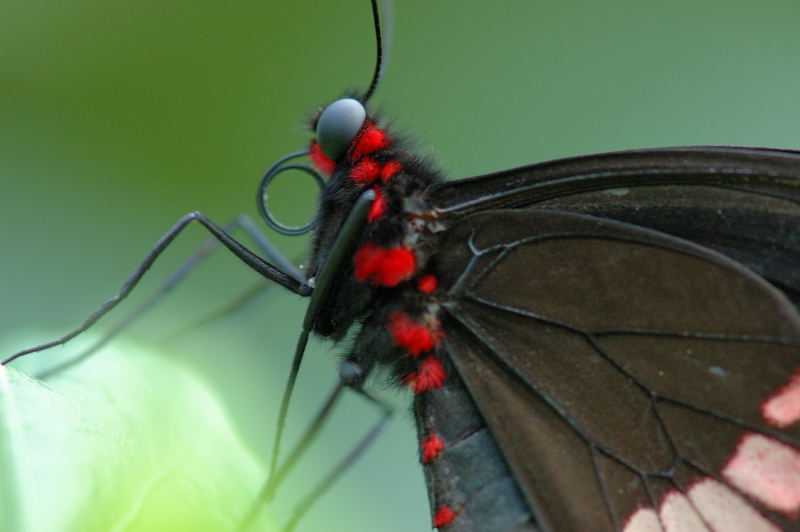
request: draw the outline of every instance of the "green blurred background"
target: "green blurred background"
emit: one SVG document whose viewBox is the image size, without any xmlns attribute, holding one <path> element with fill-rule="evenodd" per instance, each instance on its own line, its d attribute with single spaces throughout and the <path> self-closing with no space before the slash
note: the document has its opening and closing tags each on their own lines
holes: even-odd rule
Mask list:
<svg viewBox="0 0 800 532">
<path fill-rule="evenodd" d="M 255 214 L 253 194 L 260 173 L 273 159 L 306 143 L 303 119 L 316 106 L 368 81 L 374 55 L 370 14 L 366 0 L 303 2 L 247 1 L 233 3 L 172 1 L 60 2 L 6 0 L 0 10 L 0 335 L 34 330 L 38 341 L 77 323 L 115 290 L 164 230 L 185 213 L 198 208 L 220 223 L 241 212 Z M 374 102 L 403 129 L 414 133 L 454 179 L 557 157 L 629 148 L 697 144 L 761 145 L 800 148 L 800 31 L 800 4 L 794 1 L 531 1 L 483 2 L 406 0 L 397 4 L 391 62 Z M 277 406 L 305 302 L 274 288 L 242 311 L 166 342 L 162 339 L 225 304 L 259 280 L 224 252 L 218 254 L 128 334 L 196 367 L 217 392 L 247 442 L 266 462 Z M 402 407 L 390 430 L 300 525 L 298 531 L 414 531 L 428 528 L 429 516 L 410 417 Z M 373 410 L 349 397 L 283 494 L 278 511 L 313 482 L 376 419 Z M 335 350 L 321 342 L 310 351 L 290 417 L 291 435 L 296 433 L 335 378 Z M 195 227 L 158 264 L 136 297 L 147 295 L 206 235 Z M 288 212 L 310 205 L 314 189 L 283 187 Z M 299 254 L 305 240 L 274 238 L 287 255 Z M 399 406 L 408 398 L 389 393 Z"/>
</svg>

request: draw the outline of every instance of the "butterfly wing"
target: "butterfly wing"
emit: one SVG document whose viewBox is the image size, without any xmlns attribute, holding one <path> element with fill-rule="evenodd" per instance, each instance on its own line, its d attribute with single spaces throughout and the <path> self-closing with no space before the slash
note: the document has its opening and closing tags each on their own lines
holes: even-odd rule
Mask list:
<svg viewBox="0 0 800 532">
<path fill-rule="evenodd" d="M 706 248 L 628 223 L 564 212 L 505 209 L 460 217 L 441 236 L 436 271 L 449 292 L 442 304 L 446 350 L 501 450 L 539 523 L 548 530 L 611 530 L 694 522 L 717 527 L 728 518 L 750 530 L 772 526 L 789 527 L 800 506 L 800 433 L 795 422 L 800 416 L 800 401 L 795 397 L 794 371 L 800 364 L 800 318 L 791 302 L 778 290 L 736 262 Z M 770 477 L 791 470 L 778 490 Z"/>
<path fill-rule="evenodd" d="M 730 147 L 675 147 L 620 151 L 559 159 L 460 180 L 442 183 L 430 189 L 431 202 L 444 212 L 467 214 L 489 209 L 534 205 L 546 200 L 598 190 L 623 187 L 642 187 L 660 185 L 707 185 L 765 192 L 777 195 L 786 194 L 796 199 L 800 151 L 765 148 Z"/>
<path fill-rule="evenodd" d="M 669 233 L 717 250 L 740 262 L 780 287 L 796 304 L 800 303 L 800 212 L 800 152 L 768 149 L 712 147 L 689 147 L 626 151 L 557 160 L 439 185 L 431 189 L 430 202 L 448 216 L 460 216 L 492 208 L 529 207 L 584 213 L 627 222 Z"/>
</svg>

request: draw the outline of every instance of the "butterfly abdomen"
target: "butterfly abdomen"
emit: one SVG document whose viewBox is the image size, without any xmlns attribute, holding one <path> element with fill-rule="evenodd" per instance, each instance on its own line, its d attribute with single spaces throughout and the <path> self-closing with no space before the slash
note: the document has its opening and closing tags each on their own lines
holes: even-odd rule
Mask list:
<svg viewBox="0 0 800 532">
<path fill-rule="evenodd" d="M 448 529 L 462 532 L 491 530 L 520 532 L 538 530 L 535 526 L 529 509 L 510 470 L 489 430 L 460 379 L 455 375 L 450 375 L 442 388 L 415 397 L 414 410 L 421 450 L 421 455 L 428 491 L 431 495 L 432 514 L 437 518 L 451 517 Z"/>
</svg>

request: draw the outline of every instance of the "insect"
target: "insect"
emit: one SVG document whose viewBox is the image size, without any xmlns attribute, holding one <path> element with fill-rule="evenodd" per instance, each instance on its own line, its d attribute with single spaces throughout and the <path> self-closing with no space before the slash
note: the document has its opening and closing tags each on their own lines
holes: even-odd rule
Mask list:
<svg viewBox="0 0 800 532">
<path fill-rule="evenodd" d="M 792 157 L 790 154 L 768 153 L 752 153 L 737 152 L 731 153 L 723 152 L 719 152 L 711 150 L 705 150 L 707 151 L 693 152 L 683 151 L 670 153 L 668 159 L 670 160 L 675 159 L 679 167 L 683 164 L 685 165 L 687 160 L 691 159 L 692 155 L 697 155 L 698 159 L 697 164 L 697 168 L 718 171 L 721 164 L 726 168 L 733 168 L 736 172 L 729 172 L 732 174 L 739 174 L 746 176 L 748 172 L 738 170 L 744 170 L 758 164 L 759 158 L 763 158 L 769 167 L 765 170 L 759 170 L 757 175 L 776 173 L 773 167 L 769 165 L 779 160 L 788 160 L 787 166 L 791 169 L 793 168 Z M 446 201 L 455 197 L 460 193 L 466 194 L 464 195 L 470 198 L 487 196 L 488 192 L 485 190 L 479 190 L 480 194 L 465 192 L 465 188 L 451 188 L 444 191 L 439 201 Z M 490 247 L 480 247 L 480 243 L 472 239 L 476 243 L 474 248 L 469 251 L 475 256 L 485 256 L 489 257 L 489 253 L 494 253 L 498 252 Z M 631 201 L 631 191 L 629 186 L 615 186 L 613 189 L 615 193 L 620 194 L 622 199 L 623 204 L 627 201 Z M 625 161 L 632 164 L 638 164 L 642 158 L 648 157 L 648 154 L 634 154 L 625 156 Z M 527 245 L 522 240 L 518 239 L 506 244 L 510 254 L 512 249 L 526 249 L 522 246 Z M 559 200 L 554 200 L 549 204 L 558 206 L 560 208 L 566 208 L 570 210 L 580 210 L 586 208 L 584 202 L 579 205 L 568 205 L 564 206 L 556 202 Z M 436 276 L 438 280 L 437 286 L 442 285 L 448 285 L 441 280 L 446 278 L 448 269 L 446 267 L 443 271 L 436 271 L 440 275 Z M 778 336 L 772 337 L 773 340 L 782 339 L 788 339 L 787 342 L 791 348 L 793 336 L 789 335 L 784 338 L 783 336 Z M 737 339 L 742 340 L 742 342 L 747 343 L 745 338 L 741 338 L 731 334 L 722 340 L 728 340 L 733 341 Z M 453 335 L 448 334 L 448 328 L 443 328 L 442 333 L 448 342 L 452 341 Z M 439 230 L 438 226 L 430 230 L 436 232 L 451 231 L 446 224 L 442 222 L 443 227 L 448 228 Z M 469 242 L 472 237 L 471 233 L 463 235 L 462 242 Z M 592 169 L 597 169 L 598 162 L 593 158 L 589 163 Z M 684 328 L 679 331 L 685 333 L 689 332 L 693 334 L 695 333 L 700 334 L 699 332 L 688 328 Z M 714 371 L 718 373 L 725 373 L 725 368 L 714 366 Z M 674 179 L 674 176 L 677 172 L 670 168 L 670 172 L 667 182 L 671 179 Z M 374 277 L 378 276 L 378 278 L 372 280 L 380 280 L 381 276 L 378 274 L 365 274 L 366 278 Z M 646 235 L 643 237 L 647 243 L 651 244 L 655 241 L 649 236 Z M 691 254 L 690 251 L 695 249 L 693 248 L 680 248 L 684 254 Z M 743 156 L 743 153 L 748 156 L 746 158 L 747 162 L 746 164 L 736 157 Z M 734 161 L 723 164 L 725 157 L 731 157 Z M 676 249 L 674 248 L 670 248 L 674 243 L 670 241 L 670 242 L 663 244 L 669 249 Z M 768 339 L 763 337 L 758 339 L 758 342 L 766 342 Z M 449 278 L 448 282 L 451 283 L 456 284 L 455 280 Z M 465 348 L 461 351 L 468 351 L 469 346 L 462 346 Z M 544 226 L 544 222 L 540 223 L 534 224 L 538 226 Z M 736 186 L 752 185 L 749 183 L 740 184 Z M 521 225 L 528 227 L 532 224 L 526 223 Z M 610 159 L 605 159 L 605 161 L 614 161 L 613 157 Z M 743 191 L 744 194 L 752 194 L 752 192 Z M 783 177 L 791 177 L 791 172 Z M 637 221 L 637 223 L 642 223 L 648 225 L 643 221 Z M 501 231 L 502 228 L 494 230 L 494 232 Z M 494 190 L 496 186 L 492 185 L 491 189 Z M 420 290 L 422 290 L 423 286 L 419 285 Z M 465 512 L 460 515 L 465 515 L 469 512 Z M 453 521 L 454 524 L 450 526 L 455 526 L 456 521 Z M 708 242 L 709 246 L 714 242 Z M 711 338 L 703 338 L 707 340 L 711 340 Z M 622 185 L 619 183 L 615 183 L 615 185 Z M 675 277 L 674 273 L 670 278 Z M 636 236 L 641 236 L 638 232 Z M 363 247 L 358 249 L 363 251 Z M 707 258 L 707 256 L 701 254 L 702 256 Z M 621 183 L 626 185 L 629 183 L 625 182 L 626 183 Z M 755 195 L 761 195 L 761 192 Z M 627 189 L 627 191 L 619 189 Z M 422 281 L 421 277 L 418 281 Z M 422 293 L 426 293 L 424 289 Z M 790 317 L 788 321 L 792 321 Z M 432 465 L 428 467 L 436 467 Z M 650 514 L 642 514 L 646 516 Z M 660 245 L 652 247 L 659 247 Z M 433 464 L 436 463 L 434 459 Z M 444 196 L 448 196 L 445 199 Z M 421 218 L 425 218 L 422 215 Z M 433 332 L 437 332 L 435 329 Z M 506 207 L 506 205 L 501 206 Z M 424 415 L 422 417 L 424 420 Z"/>
</svg>

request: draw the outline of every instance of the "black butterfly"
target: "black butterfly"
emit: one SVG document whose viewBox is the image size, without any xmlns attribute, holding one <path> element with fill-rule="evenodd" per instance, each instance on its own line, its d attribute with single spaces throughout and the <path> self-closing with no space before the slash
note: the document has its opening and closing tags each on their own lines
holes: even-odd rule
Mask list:
<svg viewBox="0 0 800 532">
<path fill-rule="evenodd" d="M 338 340 L 355 325 L 359 339 L 342 368 L 343 381 L 358 391 L 375 365 L 389 366 L 397 380 L 417 392 L 414 406 L 436 524 L 451 530 L 503 530 L 540 528 L 558 530 L 668 529 L 676 524 L 742 529 L 795 528 L 800 495 L 797 419 L 800 413 L 795 371 L 800 364 L 800 152 L 741 148 L 677 148 L 613 153 L 556 161 L 448 183 L 431 166 L 405 149 L 404 142 L 351 98 L 328 105 L 314 124 L 318 133 L 310 152 L 318 168 L 331 174 L 323 190 L 307 279 L 264 263 L 199 215 L 188 216 L 170 235 L 193 220 L 199 220 L 253 268 L 299 294 L 315 294 L 306 328 Z M 284 158 L 267 175 L 263 187 L 287 164 Z M 331 133 L 341 115 L 353 122 Z M 358 100 L 367 101 L 375 84 Z"/>
</svg>

